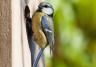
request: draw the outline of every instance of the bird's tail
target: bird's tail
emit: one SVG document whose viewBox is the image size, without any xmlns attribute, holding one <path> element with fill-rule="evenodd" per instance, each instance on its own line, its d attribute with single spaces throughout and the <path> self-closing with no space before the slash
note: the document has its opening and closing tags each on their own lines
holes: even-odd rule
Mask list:
<svg viewBox="0 0 96 67">
<path fill-rule="evenodd" d="M 41 48 L 36 58 L 33 63 L 33 67 L 37 67 L 39 61 L 41 56 L 43 55 L 44 48 Z"/>
</svg>

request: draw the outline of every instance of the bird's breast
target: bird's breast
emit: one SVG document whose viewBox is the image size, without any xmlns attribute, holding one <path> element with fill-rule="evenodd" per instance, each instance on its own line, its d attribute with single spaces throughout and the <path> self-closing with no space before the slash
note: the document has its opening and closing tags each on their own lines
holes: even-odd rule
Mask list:
<svg viewBox="0 0 96 67">
<path fill-rule="evenodd" d="M 41 19 L 44 14 L 43 14 L 40 12 L 36 13 L 35 13 L 32 19 L 32 28 L 34 39 L 38 45 L 42 48 L 44 48 L 46 46 L 47 42 L 46 36 L 45 35 L 41 28 Z"/>
</svg>

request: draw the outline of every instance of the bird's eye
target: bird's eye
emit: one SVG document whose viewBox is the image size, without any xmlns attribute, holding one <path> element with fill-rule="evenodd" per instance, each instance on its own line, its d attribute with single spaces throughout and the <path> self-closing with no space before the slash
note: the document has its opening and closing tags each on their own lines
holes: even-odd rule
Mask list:
<svg viewBox="0 0 96 67">
<path fill-rule="evenodd" d="M 49 6 L 47 5 L 43 6 L 47 8 Z"/>
</svg>

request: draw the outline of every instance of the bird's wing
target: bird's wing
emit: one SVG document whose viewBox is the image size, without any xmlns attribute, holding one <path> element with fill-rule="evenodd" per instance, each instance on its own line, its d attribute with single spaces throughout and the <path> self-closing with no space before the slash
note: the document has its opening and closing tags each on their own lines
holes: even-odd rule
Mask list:
<svg viewBox="0 0 96 67">
<path fill-rule="evenodd" d="M 54 32 L 52 28 L 49 24 L 48 20 L 47 20 L 46 16 L 42 16 L 41 24 L 42 30 L 43 30 L 46 37 L 49 45 L 50 45 L 50 48 L 52 51 L 53 47 L 53 41 L 54 37 L 53 34 L 54 36 L 53 32 Z"/>
</svg>

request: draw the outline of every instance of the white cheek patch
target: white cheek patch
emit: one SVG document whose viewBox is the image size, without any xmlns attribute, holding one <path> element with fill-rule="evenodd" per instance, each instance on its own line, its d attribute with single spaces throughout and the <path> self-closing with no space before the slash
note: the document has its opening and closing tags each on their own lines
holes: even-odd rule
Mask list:
<svg viewBox="0 0 96 67">
<path fill-rule="evenodd" d="M 43 10 L 42 11 L 47 14 L 49 14 L 49 15 L 53 13 L 53 10 L 50 8 L 43 8 Z"/>
</svg>

